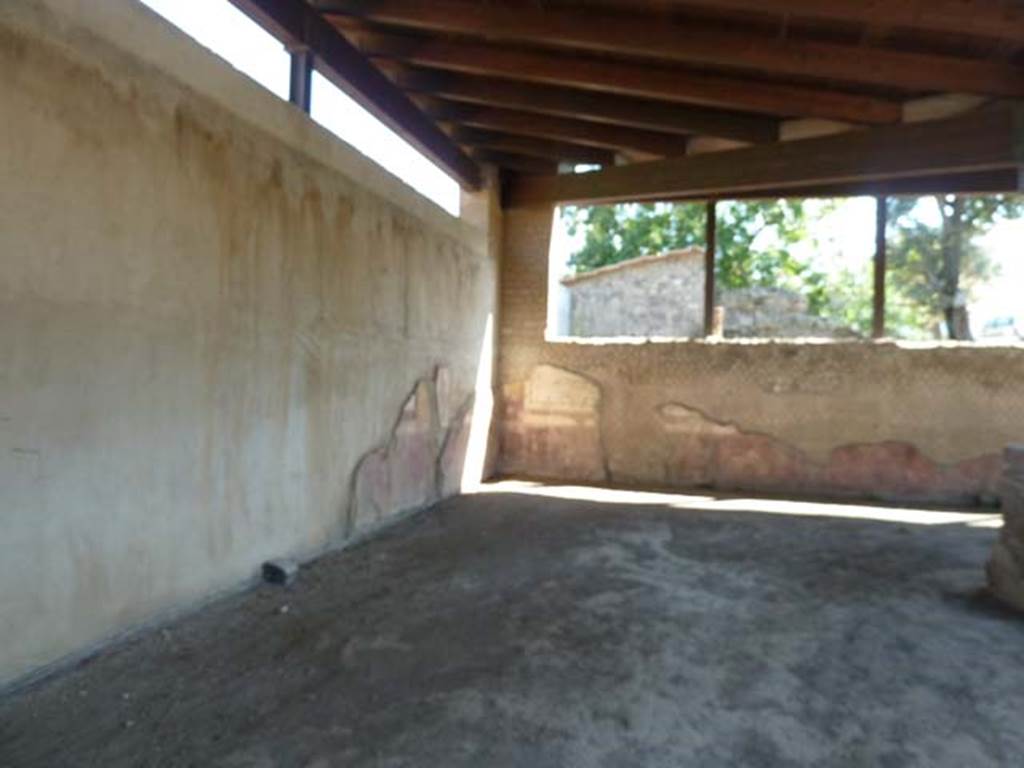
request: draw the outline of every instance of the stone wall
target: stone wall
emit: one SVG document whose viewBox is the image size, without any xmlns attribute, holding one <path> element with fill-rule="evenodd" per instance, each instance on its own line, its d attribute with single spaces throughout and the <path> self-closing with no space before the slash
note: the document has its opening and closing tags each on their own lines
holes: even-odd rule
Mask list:
<svg viewBox="0 0 1024 768">
<path fill-rule="evenodd" d="M 0 403 L 0 683 L 94 646 L 118 633 L 248 582 L 270 556 L 311 556 L 404 510 L 421 506 L 480 478 L 487 420 L 500 213 L 491 192 L 467 199 L 464 219 L 454 219 L 132 0 L 5 0 L 0 9 Z"/>
<path fill-rule="evenodd" d="M 545 341 L 547 257 L 552 210 L 537 208 L 506 211 L 501 285 L 500 368 L 501 395 L 501 470 L 504 474 L 686 488 L 704 488 L 957 503 L 968 503 L 995 498 L 1004 445 L 1024 437 L 1024 348 L 948 344 L 906 345 L 885 342 L 703 341 L 625 342 Z"/>
<path fill-rule="evenodd" d="M 629 260 L 563 279 L 562 283 L 568 288 L 570 307 L 570 330 L 572 336 L 589 337 L 641 336 L 646 337 L 690 337 L 704 335 L 704 251 L 700 248 L 688 248 Z"/>
<path fill-rule="evenodd" d="M 853 331 L 825 318 L 812 314 L 806 297 L 794 291 L 778 288 L 756 286 L 751 288 L 729 289 L 719 289 L 719 305 L 722 309 L 722 335 L 727 338 L 854 338 L 858 335 Z"/>
<path fill-rule="evenodd" d="M 639 257 L 565 278 L 561 282 L 566 289 L 570 315 L 570 336 L 588 338 L 640 337 L 649 338 L 696 338 L 704 335 L 704 249 L 692 248 Z M 806 297 L 789 290 L 767 287 L 728 289 L 719 286 L 717 306 L 722 310 L 722 333 L 727 338 L 853 338 L 855 333 L 811 312 Z"/>
</svg>

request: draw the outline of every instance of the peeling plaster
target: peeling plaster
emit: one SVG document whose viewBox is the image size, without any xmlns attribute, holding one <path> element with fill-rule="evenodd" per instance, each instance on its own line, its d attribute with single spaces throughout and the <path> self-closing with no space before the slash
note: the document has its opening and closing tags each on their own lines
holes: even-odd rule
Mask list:
<svg viewBox="0 0 1024 768">
<path fill-rule="evenodd" d="M 449 368 L 439 365 L 432 376 L 418 379 L 404 402 L 384 444 L 364 455 L 357 464 L 351 478 L 349 500 L 345 523 L 346 536 L 360 533 L 397 515 L 427 506 L 444 497 L 458 493 L 472 414 L 473 395 L 469 395 L 456 407 Z"/>
<path fill-rule="evenodd" d="M 526 460 L 519 470 L 540 476 L 568 478 L 590 481 L 611 481 L 602 425 L 602 389 L 597 383 L 573 371 L 549 365 L 538 365 L 523 386 L 505 395 L 506 410 L 503 435 L 503 459 L 507 465 L 518 456 Z"/>
<path fill-rule="evenodd" d="M 910 442 L 895 440 L 837 445 L 819 458 L 770 433 L 755 431 L 715 417 L 687 403 L 670 400 L 653 405 L 650 418 L 626 406 L 617 416 L 628 425 L 610 423 L 602 384 L 573 370 L 545 364 L 536 366 L 523 386 L 508 385 L 504 388 L 503 467 L 507 473 L 572 480 L 644 483 L 673 487 L 776 492 L 950 503 L 992 502 L 1000 467 L 999 455 L 986 454 L 946 464 L 933 459 Z M 825 376 L 803 385 L 819 391 L 831 378 Z M 658 395 L 634 388 L 637 397 L 652 399 Z"/>
<path fill-rule="evenodd" d="M 824 462 L 816 461 L 798 448 L 769 434 L 746 430 L 681 403 L 667 403 L 657 407 L 664 433 L 674 444 L 676 461 L 670 465 L 666 480 L 670 482 L 681 480 L 725 488 L 750 488 L 768 490 L 788 490 L 847 495 L 864 494 L 903 499 L 976 501 L 981 494 L 993 494 L 998 468 L 998 456 L 988 455 L 949 464 L 933 461 L 911 443 L 893 440 L 867 444 L 848 444 L 835 447 Z M 671 474 L 682 469 L 682 478 Z"/>
</svg>

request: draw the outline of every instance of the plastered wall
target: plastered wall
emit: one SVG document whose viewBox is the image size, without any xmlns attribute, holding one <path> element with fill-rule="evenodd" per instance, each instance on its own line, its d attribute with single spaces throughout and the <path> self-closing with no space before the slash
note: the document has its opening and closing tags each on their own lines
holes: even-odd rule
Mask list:
<svg viewBox="0 0 1024 768">
<path fill-rule="evenodd" d="M 540 208 L 505 211 L 500 342 L 501 428 L 501 473 L 597 482 L 964 503 L 991 500 L 996 493 L 1003 446 L 1024 437 L 1024 349 L 959 346 L 912 347 L 880 342 L 775 342 L 703 341 L 611 343 L 545 340 L 547 262 L 553 211 Z"/>
<path fill-rule="evenodd" d="M 269 556 L 309 557 L 386 519 L 479 480 L 486 438 L 497 272 L 496 207 L 489 191 L 467 199 L 464 219 L 453 219 L 132 0 L 5 0 L 0 6 L 0 683 L 10 682 L 135 627 L 247 582 Z"/>
</svg>

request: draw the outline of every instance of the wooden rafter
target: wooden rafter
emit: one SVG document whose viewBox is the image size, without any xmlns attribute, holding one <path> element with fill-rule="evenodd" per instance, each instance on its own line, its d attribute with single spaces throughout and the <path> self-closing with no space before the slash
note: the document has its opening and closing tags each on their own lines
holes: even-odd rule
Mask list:
<svg viewBox="0 0 1024 768">
<path fill-rule="evenodd" d="M 721 10 L 784 14 L 803 18 L 889 26 L 957 34 L 965 34 L 1011 41 L 1024 46 L 1024 5 L 1018 0 L 668 0 L 672 4 L 680 6 L 692 5 Z"/>
<path fill-rule="evenodd" d="M 396 83 L 407 90 L 433 94 L 466 103 L 500 107 L 616 125 L 683 135 L 698 134 L 754 143 L 773 141 L 778 138 L 778 122 L 764 117 L 705 108 L 577 89 L 466 75 L 438 70 L 404 68 L 392 76 Z"/>
<path fill-rule="evenodd" d="M 942 194 L 988 195 L 1004 194 L 1024 190 L 1024 169 L 1009 167 L 995 170 L 942 173 L 924 176 L 911 176 L 859 181 L 850 181 L 831 184 L 813 184 L 774 189 L 763 189 L 730 193 L 727 199 L 742 200 L 790 198 L 835 198 L 857 196 L 920 196 Z M 664 200 L 680 202 L 707 200 L 707 194 L 690 194 L 669 197 Z"/>
<path fill-rule="evenodd" d="M 855 131 L 832 136 L 739 149 L 725 155 L 721 153 L 633 164 L 580 175 L 568 174 L 523 180 L 510 189 L 506 201 L 512 206 L 569 202 L 608 202 L 679 197 L 731 197 L 812 187 L 855 185 L 886 180 L 1004 170 L 1019 184 L 1019 171 L 1024 162 L 1024 105 L 1005 104 L 952 119 Z"/>
<path fill-rule="evenodd" d="M 927 91 L 958 91 L 1009 97 L 1024 97 L 1024 69 L 1000 61 L 976 60 L 875 48 L 867 52 L 859 46 L 762 37 L 695 23 L 675 24 L 640 14 L 611 14 L 594 9 L 583 14 L 578 11 L 449 0 L 426 3 L 415 0 L 376 0 L 370 4 L 356 0 L 335 0 L 332 7 L 366 20 L 417 29 L 464 33 L 492 40 L 519 41 L 671 61 L 748 69 L 772 74 L 826 79 Z"/>
<path fill-rule="evenodd" d="M 527 175 L 542 175 L 557 172 L 558 163 L 549 159 L 509 152 L 505 152 L 486 149 L 474 149 L 469 152 L 475 160 L 484 163 L 489 163 L 504 169 Z"/>
<path fill-rule="evenodd" d="M 585 164 L 609 165 L 614 163 L 615 153 L 608 150 L 568 142 L 525 136 L 517 136 L 495 131 L 460 127 L 452 129 L 451 136 L 459 143 L 463 145 L 560 161 Z"/>
<path fill-rule="evenodd" d="M 449 173 L 465 187 L 479 188 L 482 178 L 479 165 L 467 155 L 397 87 L 326 21 L 303 0 L 231 0 L 234 4 L 290 47 L 307 47 L 314 55 L 318 70 Z"/>
<path fill-rule="evenodd" d="M 681 135 L 629 128 L 569 118 L 496 108 L 440 101 L 426 108 L 426 113 L 437 120 L 517 134 L 572 142 L 581 145 L 617 150 L 628 149 L 656 156 L 676 156 L 686 154 L 688 139 Z"/>
<path fill-rule="evenodd" d="M 833 90 L 761 82 L 647 64 L 560 54 L 441 39 L 364 32 L 352 33 L 362 51 L 370 57 L 393 59 L 412 64 L 462 72 L 488 75 L 514 80 L 574 86 L 608 92 L 723 108 L 739 109 L 775 115 L 805 116 L 854 122 L 883 124 L 899 122 L 903 113 L 899 104 L 885 99 Z"/>
</svg>

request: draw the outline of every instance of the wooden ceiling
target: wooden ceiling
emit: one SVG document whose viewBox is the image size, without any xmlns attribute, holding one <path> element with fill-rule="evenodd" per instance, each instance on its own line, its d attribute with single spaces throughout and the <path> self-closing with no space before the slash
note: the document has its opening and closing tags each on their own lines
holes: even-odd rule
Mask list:
<svg viewBox="0 0 1024 768">
<path fill-rule="evenodd" d="M 389 121 L 422 148 L 424 131 L 431 136 L 428 153 L 438 160 L 436 128 L 452 143 L 439 162 L 469 187 L 475 175 L 466 162 L 492 162 L 524 174 L 552 173 L 561 163 L 611 165 L 696 154 L 709 146 L 730 148 L 776 142 L 794 122 L 811 119 L 833 130 L 895 125 L 906 120 L 905 103 L 939 94 L 972 94 L 984 101 L 1024 98 L 1024 0 L 431 0 L 235 0 L 263 17 L 294 11 L 296 2 L 322 26 L 314 52 L 319 55 L 328 28 L 392 86 L 391 105 L 401 103 L 402 119 Z M 376 82 L 370 92 L 355 91 L 373 102 L 385 87 Z M 409 125 L 407 105 L 414 105 L 420 114 Z"/>
</svg>

